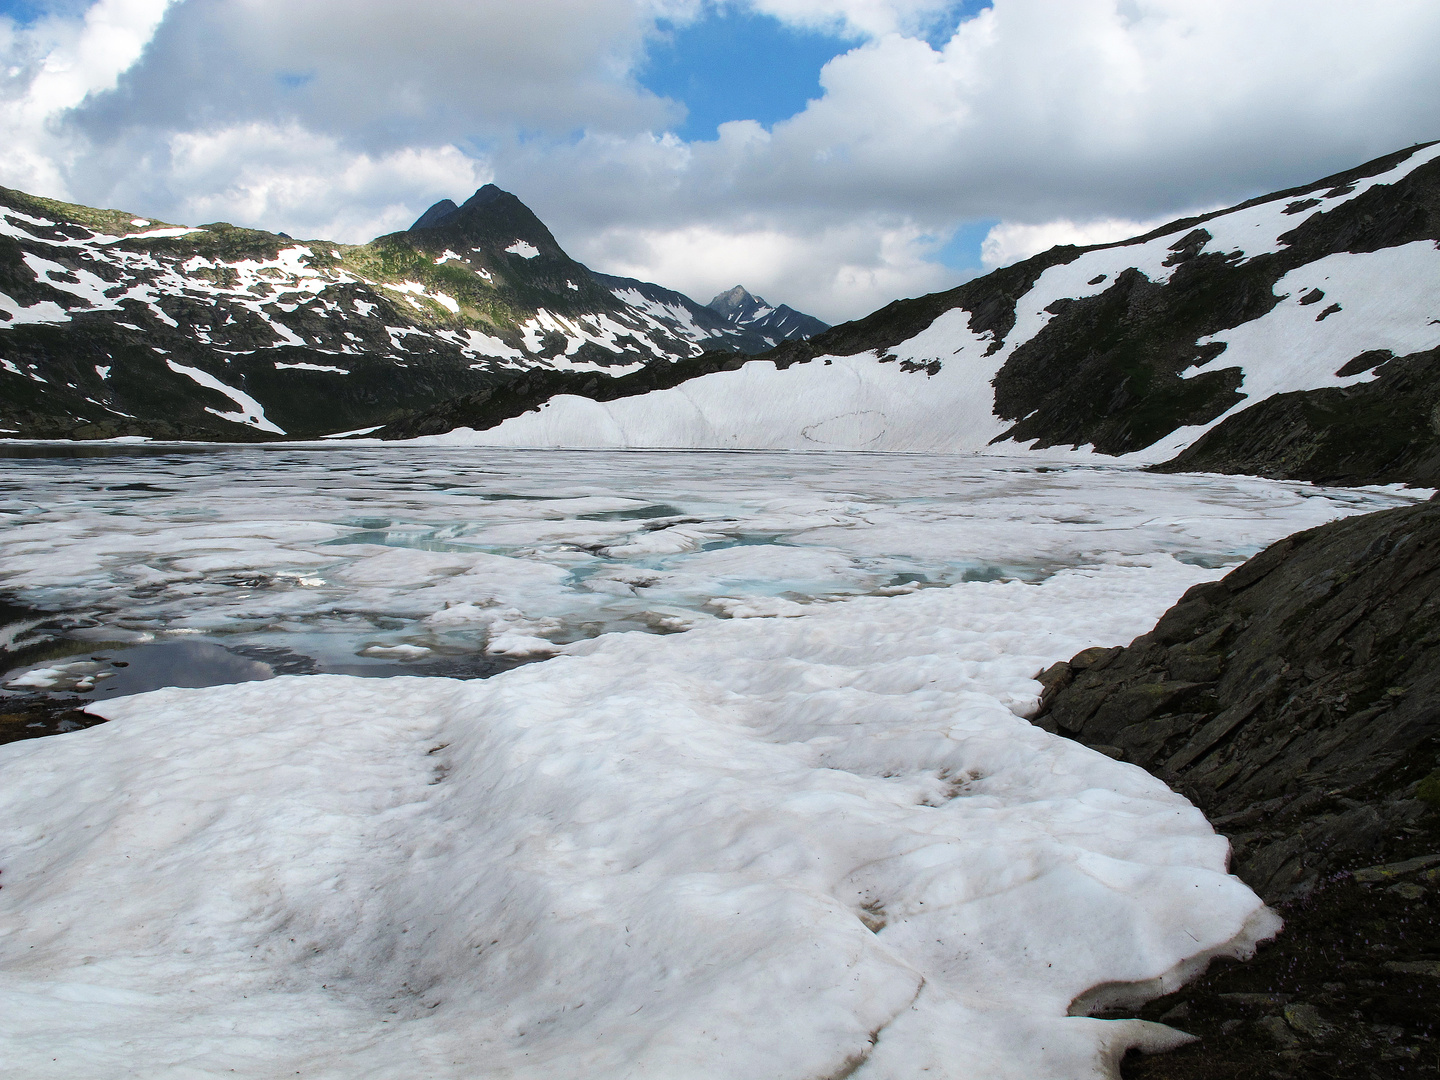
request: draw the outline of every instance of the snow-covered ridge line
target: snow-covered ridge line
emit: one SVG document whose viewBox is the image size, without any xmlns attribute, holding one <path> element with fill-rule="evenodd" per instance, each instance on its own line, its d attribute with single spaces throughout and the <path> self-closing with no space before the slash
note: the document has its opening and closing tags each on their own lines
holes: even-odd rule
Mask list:
<svg viewBox="0 0 1440 1080">
<path fill-rule="evenodd" d="M 35 281 L 0 295 L 0 354 L 41 354 L 26 380 L 51 387 L 39 399 L 23 397 L 25 417 L 49 416 L 35 435 L 113 429 L 130 434 L 200 437 L 240 415 L 203 408 L 197 398 L 177 418 L 173 402 L 189 394 L 183 383 L 169 382 L 164 407 L 133 432 L 115 419 L 145 416 L 156 370 L 135 370 L 125 349 L 93 338 L 119 327 L 157 337 L 168 351 L 288 420 L 281 427 L 315 436 L 331 434 L 321 403 L 298 400 L 314 388 L 284 376 L 332 355 L 364 359 L 352 390 L 339 395 L 334 427 L 352 430 L 393 419 L 406 410 L 489 390 L 531 370 L 622 376 L 649 364 L 666 364 L 713 349 L 755 348 L 757 339 L 696 316 L 699 304 L 645 282 L 636 308 L 557 248 L 547 231 L 519 201 L 497 189 L 444 217 L 448 224 L 382 237 L 365 246 L 339 246 L 217 225 L 126 229 L 109 219 L 146 220 L 36 200 L 15 191 L 0 223 L 0 240 L 13 241 L 16 260 Z M 113 377 L 92 384 L 94 364 L 72 373 L 62 341 L 70 333 L 87 335 L 87 349 L 100 349 Z M 264 360 L 264 377 L 241 362 Z M 190 426 L 181 432 L 166 425 L 178 418 Z M 104 231 L 80 223 L 104 220 Z M 675 298 L 657 305 L 652 294 Z"/>
</svg>

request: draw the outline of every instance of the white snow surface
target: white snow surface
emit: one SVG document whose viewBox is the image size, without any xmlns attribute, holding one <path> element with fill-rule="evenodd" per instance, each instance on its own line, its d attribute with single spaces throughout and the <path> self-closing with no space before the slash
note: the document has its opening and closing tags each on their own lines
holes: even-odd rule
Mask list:
<svg viewBox="0 0 1440 1080">
<path fill-rule="evenodd" d="M 343 374 L 350 374 L 349 369 L 328 365 L 318 365 L 306 362 L 286 363 L 276 361 L 273 366 L 278 370 L 303 370 Z"/>
<path fill-rule="evenodd" d="M 1385 348 L 1398 356 L 1440 347 L 1440 328 L 1435 298 L 1440 295 L 1440 246 L 1431 241 L 1418 241 L 1373 252 L 1335 254 L 1298 268 L 1281 278 L 1274 291 L 1285 299 L 1263 317 L 1199 341 L 1226 341 L 1228 348 L 1213 365 L 1242 367 L 1246 377 L 1240 389 L 1249 399 L 1235 411 L 1278 393 L 1347 385 L 1375 378 L 1373 371 L 1340 378 L 1335 371 L 1362 352 Z M 1313 289 L 1323 290 L 1324 298 L 1302 306 L 1300 302 Z M 1327 315 L 1330 305 L 1339 304 L 1339 310 Z"/>
<path fill-rule="evenodd" d="M 1216 955 L 1243 955 L 1278 922 L 1226 868 L 1227 847 L 1194 808 L 1146 773 L 1030 726 L 1039 669 L 1086 646 L 1128 642 L 1189 587 L 1285 533 L 1353 512 L 1408 501 L 1395 491 L 1333 492 L 1298 484 L 1011 461 L 855 454 L 597 454 L 336 447 L 184 453 L 160 447 L 85 462 L 16 457 L 0 479 L 0 579 L 14 596 L 76 615 L 77 657 L 31 669 L 30 685 L 74 685 L 107 673 L 88 643 L 207 630 L 211 640 L 270 644 L 347 619 L 410 620 L 408 632 L 352 638 L 379 663 L 422 662 L 478 620 L 516 648 L 539 639 L 552 658 L 481 680 L 316 675 L 146 694 L 93 704 L 111 724 L 0 747 L 0 1061 L 25 1078 L 200 1077 L 791 1078 L 1034 1080 L 1109 1077 L 1126 1046 L 1172 1046 L 1179 1036 L 1158 1025 L 1067 1016 L 1073 1000 L 1102 985 L 1109 1001 L 1164 993 Z"/>
<path fill-rule="evenodd" d="M 1211 955 L 1242 955 L 1279 923 L 1226 868 L 1227 847 L 1192 806 L 1145 773 L 1033 728 L 1011 710 L 1032 702 L 1036 667 L 1084 642 L 1122 639 L 1154 617 L 1197 572 L 1172 562 L 1065 572 L 1038 587 L 1011 581 L 859 601 L 794 620 L 730 620 L 674 637 L 611 635 L 550 661 L 478 682 L 309 676 L 203 690 L 165 690 L 100 706 L 115 722 L 70 736 L 0 747 L 0 837 L 8 854 L 0 913 L 5 1060 L 25 1077 L 201 1076 L 306 1077 L 822 1077 L 863 1060 L 858 1077 L 1100 1077 L 1128 1045 L 1172 1046 L 1175 1033 L 1139 1022 L 1067 1017 L 1070 1001 L 1098 984 L 1137 983 L 1159 993 Z"/>
<path fill-rule="evenodd" d="M 990 443 L 1012 425 L 995 417 L 992 380 L 1011 355 L 1048 325 L 1055 301 L 1099 295 L 1131 267 L 1158 284 L 1171 279 L 1173 246 L 1196 226 L 1212 234 L 1202 251 L 1236 254 L 1241 262 L 1284 247 L 1278 237 L 1378 184 L 1392 183 L 1440 155 L 1438 144 L 1340 194 L 1316 193 L 1320 205 L 1286 214 L 1299 197 L 1274 199 L 1148 240 L 1086 252 L 1068 264 L 1048 268 L 1016 303 L 1016 322 L 999 350 L 986 356 L 994 338 L 971 331 L 968 311 L 957 307 L 940 315 L 927 329 L 881 355 L 825 356 L 778 371 L 770 361 L 752 361 L 739 370 L 714 373 L 669 389 L 603 403 L 567 394 L 485 431 L 462 429 L 424 439 L 438 444 L 531 447 L 840 449 L 1014 454 L 1025 446 Z M 1186 427 L 1125 459 L 1139 464 L 1168 459 L 1225 418 L 1274 394 L 1363 381 L 1372 375 L 1337 380 L 1334 371 L 1362 351 L 1388 348 L 1400 355 L 1440 344 L 1440 251 L 1428 240 L 1371 253 L 1333 255 L 1289 273 L 1275 288 L 1285 300 L 1263 318 L 1214 336 L 1230 345 L 1206 370 L 1237 366 L 1243 370 L 1245 400 L 1204 427 Z M 1324 288 L 1327 299 L 1311 307 L 1298 305 L 1301 288 Z M 640 310 L 647 303 L 637 290 L 620 290 L 615 295 Z M 1048 457 L 1091 457 L 1087 448 L 1050 450 Z M 1333 301 L 1343 310 L 1318 322 L 1315 317 Z"/>
<path fill-rule="evenodd" d="M 540 253 L 538 248 L 526 241 L 517 239 L 512 244 L 505 248 L 506 252 L 518 255 L 528 260 L 537 257 Z"/>
</svg>

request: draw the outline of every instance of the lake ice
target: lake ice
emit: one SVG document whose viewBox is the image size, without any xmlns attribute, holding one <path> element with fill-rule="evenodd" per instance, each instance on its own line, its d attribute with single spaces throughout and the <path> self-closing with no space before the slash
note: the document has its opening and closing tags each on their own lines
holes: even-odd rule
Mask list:
<svg viewBox="0 0 1440 1080">
<path fill-rule="evenodd" d="M 11 601 L 60 614 L 7 628 L 16 647 L 50 636 L 48 655 L 7 674 L 16 690 L 86 692 L 111 724 L 0 748 L 0 1058 L 25 1077 L 897 1077 L 1102 1077 L 1128 1045 L 1167 1046 L 1174 1034 L 1155 1025 L 1066 1015 L 1094 987 L 1113 1000 L 1158 993 L 1215 955 L 1243 955 L 1276 921 L 1226 869 L 1227 847 L 1194 808 L 1147 774 L 1028 725 L 1039 669 L 1088 645 L 1122 643 L 1146 629 L 1185 590 L 1287 533 L 1410 497 L 1231 477 L 1153 476 L 1127 469 L 919 455 L 586 453 L 329 447 L 8 460 L 4 478 L 0 586 Z M 255 681 L 117 697 L 133 667 L 102 669 L 121 650 L 162 655 L 168 643 L 216 650 L 239 667 L 195 682 Z M 534 660 L 486 679 L 405 678 L 413 670 L 479 675 Z"/>
</svg>

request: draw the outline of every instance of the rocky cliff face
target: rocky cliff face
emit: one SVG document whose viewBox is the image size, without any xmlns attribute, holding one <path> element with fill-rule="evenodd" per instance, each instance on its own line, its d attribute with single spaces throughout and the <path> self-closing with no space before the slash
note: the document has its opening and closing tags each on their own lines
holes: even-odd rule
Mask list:
<svg viewBox="0 0 1440 1080">
<path fill-rule="evenodd" d="M 1349 519 L 1283 539 L 1221 580 L 1191 589 L 1150 631 L 1125 648 L 1088 650 L 1040 675 L 1046 689 L 1037 723 L 1152 771 L 1193 800 L 1233 842 L 1235 872 L 1285 915 L 1290 928 L 1250 966 L 1221 969 L 1145 1012 L 1206 1036 L 1202 1045 L 1170 1058 L 1132 1063 L 1129 1075 L 1152 1077 L 1247 1077 L 1268 1061 L 1272 1076 L 1392 1076 L 1427 1060 L 1421 1047 L 1434 1044 L 1435 1016 L 1428 1004 L 1440 975 L 1440 501 Z"/>
<path fill-rule="evenodd" d="M 1415 794 L 1421 781 L 1435 772 L 1440 751 L 1440 501 L 1363 516 L 1294 535 L 1274 545 L 1218 582 L 1195 587 L 1150 632 L 1123 649 L 1089 651 L 1046 672 L 1042 725 L 1113 752 L 1163 777 L 1195 800 L 1233 839 L 1236 873 L 1270 901 L 1294 898 L 1355 861 L 1405 856 L 1409 837 L 1431 819 L 1430 806 Z"/>
</svg>

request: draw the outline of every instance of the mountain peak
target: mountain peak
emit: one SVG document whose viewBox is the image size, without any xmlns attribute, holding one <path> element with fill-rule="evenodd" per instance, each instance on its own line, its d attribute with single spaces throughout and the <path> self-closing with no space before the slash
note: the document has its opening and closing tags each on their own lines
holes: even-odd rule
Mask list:
<svg viewBox="0 0 1440 1080">
<path fill-rule="evenodd" d="M 444 199 L 435 203 L 428 209 L 410 226 L 410 230 L 435 227 L 440 224 L 442 220 L 458 210 L 457 204 L 449 199 Z"/>
<path fill-rule="evenodd" d="M 505 196 L 510 194 L 492 183 L 487 183 L 477 190 L 463 205 L 460 209 L 474 209 L 488 205 Z"/>
<path fill-rule="evenodd" d="M 463 205 L 457 205 L 452 199 L 443 199 L 433 205 L 413 223 L 409 230 L 436 228 L 455 223 L 453 220 L 456 215 L 468 210 L 479 210 L 507 197 L 518 203 L 514 196 L 492 183 L 487 183 L 476 191 Z"/>
<path fill-rule="evenodd" d="M 744 318 L 756 309 L 770 306 L 763 299 L 753 296 L 742 285 L 738 285 L 717 295 L 706 306 L 729 319 Z"/>
<path fill-rule="evenodd" d="M 827 329 L 827 324 L 796 311 L 785 305 L 774 306 L 767 301 L 750 293 L 740 284 L 712 298 L 707 307 L 718 314 L 733 327 L 758 331 L 772 345 L 781 340 L 808 337 Z"/>
</svg>

